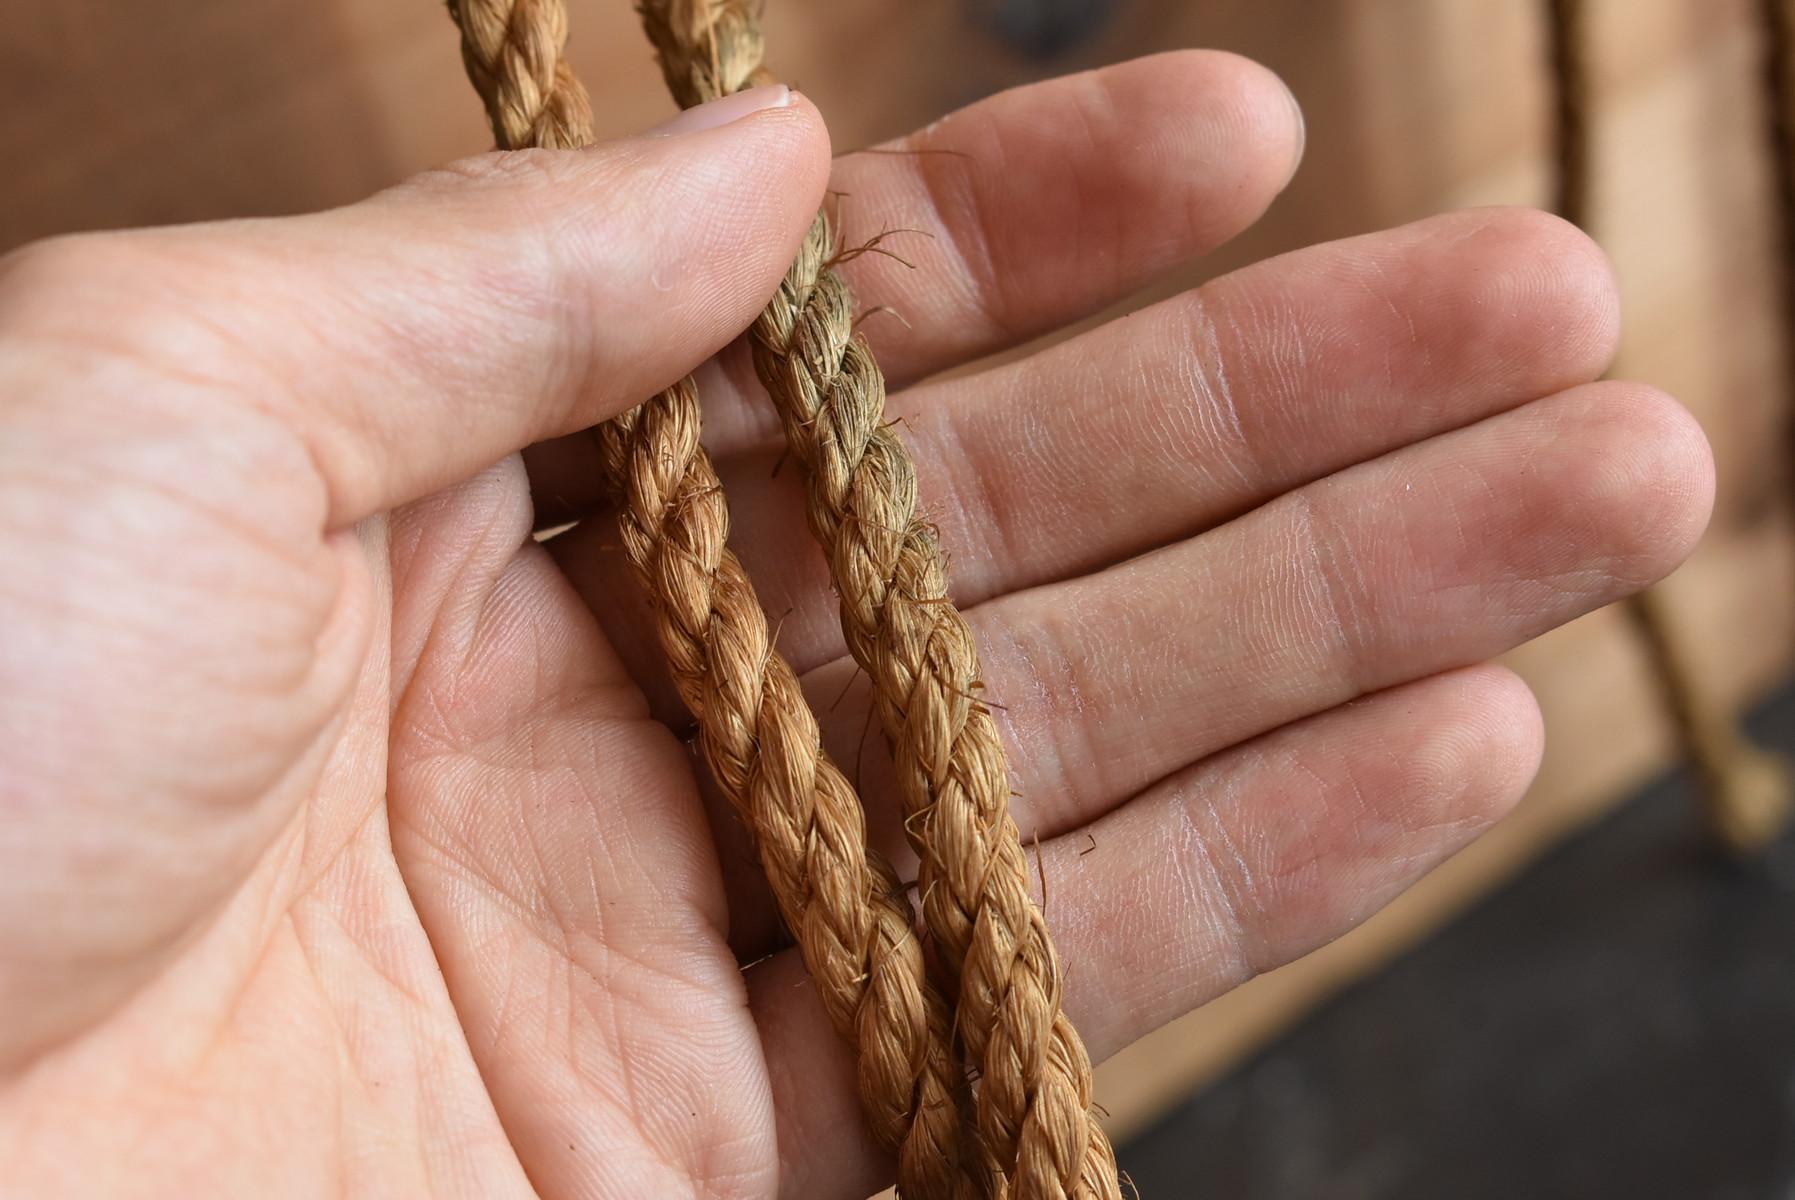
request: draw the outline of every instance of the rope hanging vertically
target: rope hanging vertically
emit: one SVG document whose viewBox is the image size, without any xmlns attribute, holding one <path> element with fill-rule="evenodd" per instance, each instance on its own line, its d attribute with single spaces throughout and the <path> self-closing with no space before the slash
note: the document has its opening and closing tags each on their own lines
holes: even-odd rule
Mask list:
<svg viewBox="0 0 1795 1200">
<path fill-rule="evenodd" d="M 1795 0 L 1758 0 L 1762 42 L 1764 127 L 1773 183 L 1782 310 L 1785 334 L 1783 347 L 1788 384 L 1795 392 Z M 1786 464 L 1791 484 L 1795 488 L 1795 407 L 1791 407 L 1790 442 Z"/>
<path fill-rule="evenodd" d="M 1758 8 L 1762 42 L 1762 71 L 1765 143 L 1770 162 L 1776 218 L 1777 260 L 1785 393 L 1785 452 L 1781 459 L 1782 482 L 1791 517 L 1795 517 L 1795 0 L 1759 0 Z"/>
<path fill-rule="evenodd" d="M 829 1019 L 857 1051 L 861 1099 L 874 1135 L 897 1156 L 900 1192 L 908 1200 L 983 1200 L 997 1193 L 996 1175 L 972 1136 L 967 1082 L 957 1058 L 947 1006 L 929 979 L 908 900 L 891 867 L 866 847 L 864 815 L 851 787 L 821 749 L 818 727 L 791 668 L 774 650 L 763 610 L 741 565 L 726 546 L 728 514 L 719 479 L 699 442 L 700 408 L 689 378 L 596 431 L 618 500 L 624 550 L 648 595 L 679 692 L 699 722 L 702 751 L 716 782 L 749 827 L 783 919 L 795 936 Z M 579 147 L 592 141 L 590 105 L 564 58 L 566 14 L 562 0 L 450 0 L 470 78 L 484 100 L 500 147 Z"/>
<path fill-rule="evenodd" d="M 1762 848 L 1788 823 L 1794 792 L 1786 763 L 1749 742 L 1733 719 L 1705 693 L 1672 622 L 1660 588 L 1637 594 L 1625 606 L 1642 644 L 1681 745 L 1699 775 L 1706 819 L 1715 838 L 1730 852 L 1746 855 Z M 1591 167 L 1585 0 L 1545 0 L 1548 50 L 1553 85 L 1555 197 L 1558 214 L 1582 228 L 1589 228 Z M 1778 172 L 1786 231 L 1795 208 L 1795 180 L 1789 178 L 1787 108 L 1787 0 L 1763 0 L 1770 45 L 1766 75 L 1771 96 L 1771 139 L 1782 159 Z"/>
<path fill-rule="evenodd" d="M 1008 807 L 1011 782 L 995 722 L 980 698 L 980 674 L 970 629 L 948 598 L 946 572 L 935 532 L 917 513 L 916 477 L 910 458 L 884 419 L 884 380 L 867 347 L 853 332 L 852 297 L 830 262 L 834 247 L 828 221 L 819 213 L 778 293 L 751 330 L 756 370 L 778 409 L 789 445 L 807 477 L 810 525 L 829 561 L 848 647 L 871 679 L 904 799 L 906 830 L 920 858 L 919 881 L 926 927 L 956 995 L 956 1026 L 979 1073 L 978 1128 L 1020 1200 L 1068 1197 L 1117 1200 L 1120 1192 L 1114 1154 L 1092 1110 L 1091 1066 L 1083 1044 L 1061 1009 L 1061 972 L 1042 914 L 1029 895 L 1029 865 Z M 733 92 L 760 79 L 762 45 L 756 16 L 748 0 L 643 0 L 642 18 L 674 97 L 687 106 Z"/>
<path fill-rule="evenodd" d="M 1553 193 L 1553 212 L 1581 228 L 1587 228 L 1588 184 L 1589 177 L 1588 84 L 1582 52 L 1584 16 L 1582 0 L 1547 0 L 1547 50 L 1553 84 L 1551 95 L 1554 152 Z"/>
</svg>

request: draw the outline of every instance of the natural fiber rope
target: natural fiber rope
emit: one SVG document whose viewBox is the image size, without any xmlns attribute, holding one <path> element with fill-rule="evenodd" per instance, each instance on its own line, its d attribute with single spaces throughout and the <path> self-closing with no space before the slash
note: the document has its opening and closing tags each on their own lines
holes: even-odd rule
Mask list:
<svg viewBox="0 0 1795 1200">
<path fill-rule="evenodd" d="M 1585 17 L 1582 0 L 1546 0 L 1547 50 L 1552 81 L 1554 174 L 1554 212 L 1581 228 L 1586 224 L 1589 173 L 1588 87 L 1582 50 Z"/>
<path fill-rule="evenodd" d="M 979 667 L 969 628 L 947 597 L 946 573 L 935 533 L 917 514 L 914 465 L 884 420 L 884 380 L 865 343 L 854 336 L 851 295 L 829 263 L 834 249 L 827 220 L 819 213 L 778 293 L 751 331 L 757 371 L 779 410 L 788 442 L 809 478 L 809 521 L 829 560 L 850 652 L 871 677 L 901 784 L 908 832 L 921 860 L 919 876 L 926 925 L 958 992 L 956 1026 L 980 1072 L 978 1127 L 1020 1200 L 1067 1197 L 1116 1199 L 1120 1193 L 1113 1152 L 1092 1111 L 1091 1067 L 1085 1049 L 1061 1008 L 1061 975 L 1042 914 L 1028 894 L 1029 867 L 1007 807 L 1011 780 L 990 711 L 979 700 Z M 760 78 L 761 41 L 756 19 L 745 0 L 644 0 L 640 10 L 671 90 L 687 106 L 747 87 Z"/>
<path fill-rule="evenodd" d="M 1783 346 L 1782 362 L 1785 379 L 1785 454 L 1782 461 L 1783 483 L 1791 514 L 1795 516 L 1795 404 L 1788 401 L 1795 398 L 1795 3 L 1790 0 L 1759 0 L 1759 19 L 1763 48 L 1762 74 L 1765 142 L 1773 178 Z"/>
<path fill-rule="evenodd" d="M 622 483 L 620 528 L 627 555 L 655 604 L 658 630 L 681 695 L 701 721 L 701 746 L 710 771 L 754 833 L 764 871 L 784 919 L 798 941 L 825 1009 L 841 1035 L 859 1050 L 860 1094 L 875 1133 L 899 1158 L 900 1192 L 906 1197 L 983 1198 L 995 1191 L 994 1171 L 980 1158 L 966 1121 L 968 1100 L 945 1004 L 930 982 L 904 890 L 887 862 L 866 847 L 863 811 L 848 781 L 821 750 L 818 726 L 792 669 L 773 648 L 763 610 L 740 563 L 725 546 L 728 518 L 721 485 L 698 442 L 698 396 L 689 377 L 645 405 L 598 428 L 609 475 Z"/>
<path fill-rule="evenodd" d="M 967 1126 L 968 1100 L 945 1005 L 929 980 L 908 901 L 891 867 L 865 846 L 864 816 L 852 789 L 821 749 L 818 727 L 791 668 L 773 649 L 765 615 L 739 562 L 726 547 L 728 513 L 720 482 L 699 441 L 700 411 L 696 390 L 689 379 L 596 430 L 611 479 L 619 491 L 620 527 L 627 556 L 654 605 L 656 624 L 681 696 L 699 721 L 703 754 L 719 786 L 749 826 L 782 916 L 798 941 L 823 1006 L 837 1029 L 858 1051 L 860 1093 L 873 1133 L 898 1156 L 899 1187 L 907 1200 L 980 1200 L 996 1191 L 995 1175 Z M 451 0 L 470 77 L 486 102 L 500 147 L 579 147 L 592 141 L 589 102 L 562 57 L 567 25 L 562 0 Z"/>
<path fill-rule="evenodd" d="M 1681 745 L 1700 778 L 1705 817 L 1713 835 L 1728 851 L 1743 855 L 1760 850 L 1787 824 L 1792 808 L 1792 787 L 1786 762 L 1754 745 L 1741 731 L 1737 722 L 1707 695 L 1675 630 L 1660 588 L 1633 597 L 1626 605 Z M 1585 55 L 1585 0 L 1546 0 L 1548 50 L 1553 84 L 1555 189 L 1558 214 L 1580 227 L 1588 228 L 1590 193 L 1589 89 Z M 1780 111 L 1776 83 L 1786 79 L 1786 66 L 1768 68 L 1772 101 L 1772 144 L 1786 151 L 1786 114 Z M 1786 229 L 1795 228 L 1788 205 L 1795 204 L 1794 188 L 1783 196 Z M 1784 0 L 1763 0 L 1767 14 L 1783 15 L 1786 50 L 1786 15 L 1780 12 Z M 1777 29 L 1771 24 L 1771 55 L 1778 53 Z M 1792 168 L 1785 163 L 1778 173 L 1782 180 Z"/>
</svg>

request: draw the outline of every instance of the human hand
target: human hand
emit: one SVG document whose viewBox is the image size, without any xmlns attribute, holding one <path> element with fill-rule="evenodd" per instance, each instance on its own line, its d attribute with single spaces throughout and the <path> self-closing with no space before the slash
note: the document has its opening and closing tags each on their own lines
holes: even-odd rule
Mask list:
<svg viewBox="0 0 1795 1200">
<path fill-rule="evenodd" d="M 1614 289 L 1599 251 L 1559 221 L 1519 210 L 1464 213 L 1280 257 L 980 373 L 928 378 L 1079 320 L 1250 225 L 1295 168 L 1301 124 L 1280 84 L 1237 58 L 1171 54 L 1000 96 L 935 125 L 900 148 L 953 154 L 850 155 L 830 168 L 821 120 L 805 100 L 700 132 L 625 140 L 574 154 L 487 156 L 321 216 L 72 238 L 30 248 L 0 266 L 0 1180 L 4 1195 L 864 1196 L 891 1171 L 858 1128 L 850 1064 L 805 985 L 733 820 L 693 772 L 684 718 L 605 510 L 596 447 L 576 432 L 636 403 L 705 360 L 754 318 L 828 186 L 848 194 L 847 235 L 916 228 L 934 237 L 847 263 L 868 320 L 983 658 L 1017 778 L 1016 818 L 1040 850 L 1073 1018 L 1096 1056 L 1353 926 L 1503 813 L 1525 789 L 1539 756 L 1539 717 L 1523 684 L 1484 659 L 1659 578 L 1688 553 L 1705 522 L 1713 475 L 1701 432 L 1673 401 L 1637 384 L 1596 383 L 1618 336 Z M 910 863 L 817 555 L 770 410 L 737 347 L 701 368 L 709 442 L 729 488 L 736 538 L 840 761 L 856 773 L 879 847 Z M 531 524 L 591 518 L 540 545 Z"/>
</svg>

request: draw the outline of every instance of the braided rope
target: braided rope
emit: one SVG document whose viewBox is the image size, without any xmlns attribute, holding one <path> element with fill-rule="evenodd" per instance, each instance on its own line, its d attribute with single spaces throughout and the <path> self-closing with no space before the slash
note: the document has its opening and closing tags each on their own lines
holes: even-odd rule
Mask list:
<svg viewBox="0 0 1795 1200">
<path fill-rule="evenodd" d="M 876 685 L 878 709 L 893 751 L 906 811 L 905 826 L 921 860 L 919 881 L 926 924 L 958 992 L 956 1026 L 980 1070 L 978 1128 L 1021 1199 L 1120 1198 L 1114 1154 L 1092 1112 L 1091 1066 L 1086 1051 L 1061 1008 L 1061 972 L 1042 914 L 1028 893 L 1029 866 L 1007 806 L 1011 782 L 991 712 L 979 700 L 979 668 L 970 628 L 948 599 L 944 560 L 933 529 L 917 515 L 914 464 L 883 420 L 884 383 L 869 350 L 852 332 L 852 296 L 830 264 L 832 240 L 827 220 L 819 213 L 778 293 L 751 330 L 756 369 L 778 408 L 788 442 L 809 478 L 809 524 L 829 557 L 849 649 Z M 641 13 L 671 91 L 687 106 L 735 91 L 759 78 L 761 42 L 756 19 L 743 0 L 644 0 Z"/>
<path fill-rule="evenodd" d="M 864 815 L 850 785 L 821 749 L 818 727 L 792 670 L 772 646 L 765 615 L 738 560 L 726 547 L 728 512 L 720 481 L 699 442 L 700 410 L 695 386 L 689 378 L 595 431 L 611 478 L 618 485 L 622 538 L 628 558 L 653 603 L 658 631 L 681 696 L 699 721 L 703 753 L 717 783 L 753 832 L 763 869 L 836 1031 L 858 1050 L 859 1093 L 875 1136 L 898 1156 L 899 1187 L 907 1200 L 981 1200 L 996 1191 L 995 1175 L 965 1127 L 969 1102 L 945 1004 L 930 982 L 908 902 L 892 868 L 865 845 Z M 505 146 L 577 147 L 592 141 L 589 102 L 562 58 L 567 23 L 561 0 L 451 0 L 471 79 L 486 101 L 498 141 Z"/>
<path fill-rule="evenodd" d="M 563 0 L 450 0 L 449 11 L 462 35 L 462 55 L 467 74 L 485 104 L 498 145 L 504 149 L 528 148 L 565 149 L 587 145 L 592 139 L 592 114 L 586 92 L 574 77 L 563 53 L 567 38 L 567 13 Z"/>
</svg>

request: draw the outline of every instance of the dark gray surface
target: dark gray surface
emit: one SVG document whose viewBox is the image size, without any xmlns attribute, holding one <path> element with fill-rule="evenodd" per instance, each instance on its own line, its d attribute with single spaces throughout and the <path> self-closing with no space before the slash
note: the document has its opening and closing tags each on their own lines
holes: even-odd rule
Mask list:
<svg viewBox="0 0 1795 1200">
<path fill-rule="evenodd" d="M 976 25 L 995 37 L 1010 49 L 1031 58 L 1045 60 L 1070 50 L 1099 32 L 1121 6 L 1121 0 L 967 0 L 967 7 Z"/>
<path fill-rule="evenodd" d="M 1120 1151 L 1145 1200 L 1420 1200 L 1610 1200 L 1795 1200 L 1795 846 L 1785 841 L 1764 863 L 1745 870 L 1717 862 L 1703 851 L 1685 776 L 1666 779 L 1548 857 L 1420 949 L 1325 1007 L 1265 1053 L 1191 1100 Z M 1752 724 L 1763 739 L 1795 752 L 1795 688 L 1758 713 Z"/>
</svg>

